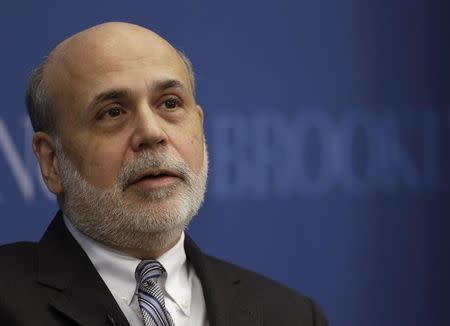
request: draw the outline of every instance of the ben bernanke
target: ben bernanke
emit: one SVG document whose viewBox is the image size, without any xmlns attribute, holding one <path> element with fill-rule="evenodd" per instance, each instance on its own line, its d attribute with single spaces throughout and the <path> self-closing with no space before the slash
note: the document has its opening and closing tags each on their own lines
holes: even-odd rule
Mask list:
<svg viewBox="0 0 450 326">
<path fill-rule="evenodd" d="M 319 308 L 311 299 L 257 274 L 204 254 L 185 232 L 185 228 L 201 206 L 207 184 L 208 158 L 203 128 L 204 112 L 195 100 L 195 83 L 192 65 L 186 55 L 150 30 L 130 23 L 109 22 L 81 31 L 60 43 L 31 74 L 26 94 L 27 109 L 35 132 L 31 143 L 44 180 L 49 190 L 56 195 L 60 209 L 39 242 L 20 242 L 0 247 L 0 325 L 10 326 L 21 325 L 45 326 L 62 325 L 150 325 L 241 326 L 272 325 L 324 326 L 328 323 Z"/>
</svg>

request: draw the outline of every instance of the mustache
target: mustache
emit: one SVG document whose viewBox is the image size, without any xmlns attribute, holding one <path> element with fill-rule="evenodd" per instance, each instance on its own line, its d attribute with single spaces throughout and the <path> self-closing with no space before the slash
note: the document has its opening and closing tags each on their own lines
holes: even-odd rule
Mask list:
<svg viewBox="0 0 450 326">
<path fill-rule="evenodd" d="M 191 180 L 190 181 L 191 170 L 187 163 L 177 155 L 166 152 L 152 152 L 146 151 L 138 154 L 138 155 L 133 161 L 129 161 L 125 163 L 119 176 L 119 184 L 123 190 L 124 189 L 142 175 L 143 171 L 150 169 L 154 169 L 169 170 L 178 176 L 187 183 L 190 184 Z"/>
</svg>

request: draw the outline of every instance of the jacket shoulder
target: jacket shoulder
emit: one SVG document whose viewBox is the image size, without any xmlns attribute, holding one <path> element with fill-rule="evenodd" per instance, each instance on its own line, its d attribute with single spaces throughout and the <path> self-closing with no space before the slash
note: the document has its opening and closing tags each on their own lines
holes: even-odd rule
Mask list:
<svg viewBox="0 0 450 326">
<path fill-rule="evenodd" d="M 325 317 L 319 306 L 310 298 L 301 293 L 267 277 L 239 266 L 211 256 L 207 256 L 211 267 L 216 274 L 227 278 L 227 282 L 238 282 L 242 290 L 239 294 L 248 298 L 241 298 L 242 300 L 259 301 L 264 307 L 266 318 L 266 322 L 272 318 L 275 324 L 280 317 L 280 311 L 285 312 L 283 318 L 294 320 L 300 316 L 304 316 L 309 321 L 308 325 L 314 325 L 321 326 L 328 325 Z"/>
<path fill-rule="evenodd" d="M 274 294 L 279 294 L 285 296 L 290 296 L 298 298 L 299 300 L 303 300 L 307 299 L 304 295 L 278 282 L 260 274 L 242 267 L 215 257 L 207 256 L 210 261 L 211 265 L 218 273 L 222 275 L 226 275 L 232 278 L 239 279 L 239 281 L 244 283 L 249 286 L 256 287 L 262 290 L 265 290 L 269 292 L 272 297 Z"/>
<path fill-rule="evenodd" d="M 18 242 L 1 245 L 0 246 L 0 258 L 5 259 L 18 258 L 17 255 L 19 255 L 19 257 L 26 256 L 34 255 L 36 253 L 37 243 L 33 242 L 21 241 L 23 242 Z"/>
<path fill-rule="evenodd" d="M 0 246 L 0 280 L 7 280 L 16 279 L 25 274 L 29 274 L 34 272 L 35 268 L 37 252 L 37 247 L 36 243 L 32 242 L 18 242 Z M 11 276 L 11 278 L 6 276 Z"/>
</svg>

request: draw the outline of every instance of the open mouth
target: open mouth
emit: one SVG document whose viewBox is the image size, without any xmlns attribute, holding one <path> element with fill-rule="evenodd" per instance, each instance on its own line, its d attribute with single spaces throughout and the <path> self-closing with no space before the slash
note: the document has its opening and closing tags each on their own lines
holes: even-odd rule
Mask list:
<svg viewBox="0 0 450 326">
<path fill-rule="evenodd" d="M 179 181 L 181 177 L 175 173 L 171 171 L 163 170 L 150 170 L 146 171 L 137 177 L 131 184 L 145 189 L 150 190 L 170 186 Z"/>
</svg>

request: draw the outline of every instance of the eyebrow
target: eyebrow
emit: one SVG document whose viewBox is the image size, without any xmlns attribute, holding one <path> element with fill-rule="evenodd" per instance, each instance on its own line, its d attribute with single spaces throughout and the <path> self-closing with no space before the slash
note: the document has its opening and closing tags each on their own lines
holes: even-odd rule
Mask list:
<svg viewBox="0 0 450 326">
<path fill-rule="evenodd" d="M 92 108 L 101 103 L 106 101 L 113 100 L 117 100 L 122 99 L 127 97 L 131 95 L 131 90 L 129 89 L 110 89 L 96 95 L 89 105 L 87 107 Z"/>
<path fill-rule="evenodd" d="M 132 92 L 131 89 L 125 88 L 119 88 L 115 89 L 109 89 L 96 95 L 88 106 L 90 109 L 101 103 L 111 100 L 118 100 L 126 98 L 130 96 Z M 182 91 L 186 89 L 183 83 L 178 80 L 174 79 L 170 79 L 166 80 L 156 81 L 150 85 L 149 89 L 153 91 L 161 92 L 172 88 L 176 88 L 182 90 Z"/>
<path fill-rule="evenodd" d="M 181 90 L 185 90 L 185 87 L 183 83 L 178 80 L 174 79 L 170 79 L 166 80 L 156 81 L 150 85 L 150 89 L 158 91 L 163 91 L 172 88 L 177 88 Z"/>
</svg>

